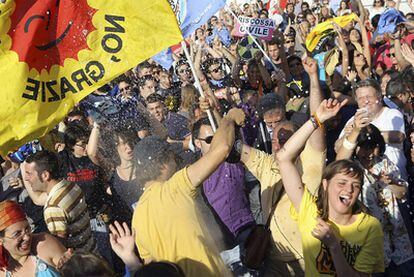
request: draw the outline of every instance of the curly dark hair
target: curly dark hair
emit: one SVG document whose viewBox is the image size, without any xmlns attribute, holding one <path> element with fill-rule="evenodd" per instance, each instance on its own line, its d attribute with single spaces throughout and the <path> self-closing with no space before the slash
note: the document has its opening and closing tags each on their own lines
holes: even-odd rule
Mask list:
<svg viewBox="0 0 414 277">
<path fill-rule="evenodd" d="M 99 159 L 102 167 L 107 171 L 114 171 L 115 167 L 120 165 L 121 161 L 117 151 L 117 147 L 121 138 L 125 142 L 133 149 L 135 145 L 139 142 L 139 138 L 136 131 L 132 128 L 124 128 L 120 127 L 115 129 L 111 128 L 106 128 L 102 129 L 100 136 Z"/>
</svg>

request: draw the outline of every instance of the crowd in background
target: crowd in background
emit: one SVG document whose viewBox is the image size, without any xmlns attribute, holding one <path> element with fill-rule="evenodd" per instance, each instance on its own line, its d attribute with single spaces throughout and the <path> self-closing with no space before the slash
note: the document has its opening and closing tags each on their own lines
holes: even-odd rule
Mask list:
<svg viewBox="0 0 414 277">
<path fill-rule="evenodd" d="M 82 100 L 51 133 L 2 158 L 0 197 L 0 276 L 326 276 L 411 276 L 414 269 L 414 134 L 412 98 L 414 94 L 414 3 L 408 2 L 411 12 L 403 14 L 398 0 L 375 0 L 369 8 L 364 7 L 361 0 L 343 0 L 333 5 L 329 0 L 307 1 L 288 0 L 284 8 L 267 6 L 258 0 L 240 5 L 232 3 L 198 29 L 185 43 L 190 55 L 189 61 L 181 48 L 174 49 L 171 69 L 149 59 L 95 91 Z M 257 39 L 265 53 L 253 51 L 254 45 L 245 46 L 246 39 L 235 36 L 236 15 L 255 18 L 274 18 L 274 11 L 280 23 L 269 41 Z M 346 26 L 335 22 L 311 52 L 306 46 L 309 34 L 324 22 L 347 15 L 356 15 Z M 262 252 L 255 247 L 265 245 L 264 256 L 257 267 L 250 264 L 252 256 L 258 258 Z M 380 30 L 384 21 L 396 27 L 391 31 Z M 251 51 L 252 58 L 244 58 L 245 51 Z M 386 20 L 384 14 L 400 21 Z M 262 244 L 267 237 L 270 243 Z"/>
</svg>

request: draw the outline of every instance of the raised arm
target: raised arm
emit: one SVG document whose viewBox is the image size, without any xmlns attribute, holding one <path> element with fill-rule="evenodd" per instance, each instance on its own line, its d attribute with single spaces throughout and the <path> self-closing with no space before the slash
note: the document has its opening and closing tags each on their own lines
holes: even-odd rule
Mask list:
<svg viewBox="0 0 414 277">
<path fill-rule="evenodd" d="M 342 54 L 342 77 L 346 77 L 348 72 L 349 60 L 349 54 L 348 49 L 342 35 L 341 28 L 340 26 L 334 23 L 333 22 L 334 29 L 336 32 L 338 36 L 339 48 Z"/>
<path fill-rule="evenodd" d="M 323 99 L 319 81 L 318 72 L 318 66 L 317 61 L 309 57 L 305 57 L 302 62 L 305 70 L 308 74 L 310 79 L 310 111 L 311 115 L 315 114 L 319 106 Z M 324 151 L 326 147 L 325 137 L 325 133 L 323 128 L 319 128 L 309 137 L 309 142 L 314 149 L 320 151 Z"/>
<path fill-rule="evenodd" d="M 363 109 L 359 109 L 355 114 L 354 119 L 355 117 L 352 130 L 348 136 L 344 134 L 344 137 L 342 141 L 337 152 L 336 160 L 346 159 L 350 159 L 356 147 L 357 142 L 357 138 L 362 128 L 363 128 L 369 125 L 370 121 L 369 120 L 367 111 Z"/>
<path fill-rule="evenodd" d="M 199 45 L 195 51 L 195 56 L 194 65 L 195 71 L 200 81 L 201 82 L 205 80 L 206 78 L 204 74 L 201 69 L 201 64 L 203 48 L 205 45 L 205 43 L 203 43 Z"/>
<path fill-rule="evenodd" d="M 261 52 L 257 52 L 256 55 L 255 59 L 256 59 L 259 71 L 264 85 L 267 89 L 271 89 L 272 87 L 272 82 L 271 77 L 268 71 L 264 66 L 262 62 L 262 59 L 263 55 Z"/>
<path fill-rule="evenodd" d="M 232 109 L 221 121 L 219 127 L 212 140 L 210 150 L 196 162 L 188 167 L 187 174 L 189 179 L 194 186 L 198 186 L 213 173 L 220 164 L 225 161 L 232 148 L 235 137 L 235 125 L 243 125 L 245 118 L 245 113 L 240 109 Z"/>
<path fill-rule="evenodd" d="M 242 82 L 240 78 L 240 72 L 242 68 L 241 59 L 240 57 L 237 57 L 236 61 L 232 68 L 231 76 L 234 82 L 238 88 L 240 88 L 242 84 Z"/>
<path fill-rule="evenodd" d="M 365 24 L 364 26 L 362 19 L 358 17 L 356 21 L 360 27 L 361 33 L 362 42 L 363 50 L 363 54 L 366 60 L 370 71 L 372 63 L 371 53 L 370 51 L 370 47 L 367 30 L 366 31 Z"/>
<path fill-rule="evenodd" d="M 309 137 L 311 136 L 315 129 L 319 127 L 327 120 L 335 116 L 342 106 L 346 104 L 346 100 L 340 103 L 336 100 L 330 99 L 328 100 L 323 100 L 319 106 L 314 116 L 309 120 L 286 142 L 284 146 L 276 155 L 278 161 L 284 187 L 288 196 L 296 210 L 299 211 L 300 204 L 302 199 L 304 189 L 300 175 L 295 165 L 296 158 L 299 156 L 300 151 L 304 146 Z"/>
<path fill-rule="evenodd" d="M 100 127 L 98 123 L 94 122 L 93 125 L 93 127 L 90 135 L 89 138 L 87 146 L 87 152 L 88 156 L 93 163 L 97 165 L 99 165 L 99 162 L 97 157 L 98 155 L 98 147 L 100 132 Z"/>
</svg>

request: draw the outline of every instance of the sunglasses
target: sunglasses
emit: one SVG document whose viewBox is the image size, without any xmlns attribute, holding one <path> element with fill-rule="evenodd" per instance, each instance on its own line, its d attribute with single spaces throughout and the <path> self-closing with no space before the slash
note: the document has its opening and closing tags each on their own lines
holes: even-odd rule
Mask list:
<svg viewBox="0 0 414 277">
<path fill-rule="evenodd" d="M 187 68 L 189 69 L 184 69 L 177 71 L 181 74 L 186 73 L 191 73 L 191 69 Z"/>
<path fill-rule="evenodd" d="M 222 69 L 221 67 L 217 67 L 217 68 L 210 70 L 210 73 L 214 73 L 212 72 L 217 73 L 223 70 Z"/>
<path fill-rule="evenodd" d="M 209 136 L 205 138 L 197 138 L 202 141 L 203 141 L 208 144 L 210 144 L 212 142 L 213 136 Z"/>
<path fill-rule="evenodd" d="M 395 57 L 395 53 L 389 53 L 388 52 L 387 57 Z"/>
<path fill-rule="evenodd" d="M 294 43 L 294 40 L 286 40 L 285 42 L 286 44 L 293 43 Z"/>
<path fill-rule="evenodd" d="M 128 87 L 118 89 L 120 90 L 120 92 L 129 91 L 132 89 L 128 86 Z"/>
</svg>

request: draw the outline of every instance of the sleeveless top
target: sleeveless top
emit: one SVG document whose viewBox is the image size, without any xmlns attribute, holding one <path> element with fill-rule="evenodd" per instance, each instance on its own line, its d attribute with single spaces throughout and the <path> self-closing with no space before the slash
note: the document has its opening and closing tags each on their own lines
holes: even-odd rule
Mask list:
<svg viewBox="0 0 414 277">
<path fill-rule="evenodd" d="M 36 264 L 35 277 L 59 277 L 60 275 L 53 267 L 49 265 L 37 256 L 35 256 L 36 260 Z M 6 277 L 10 277 L 12 276 L 10 272 L 8 271 L 6 271 Z"/>
</svg>

